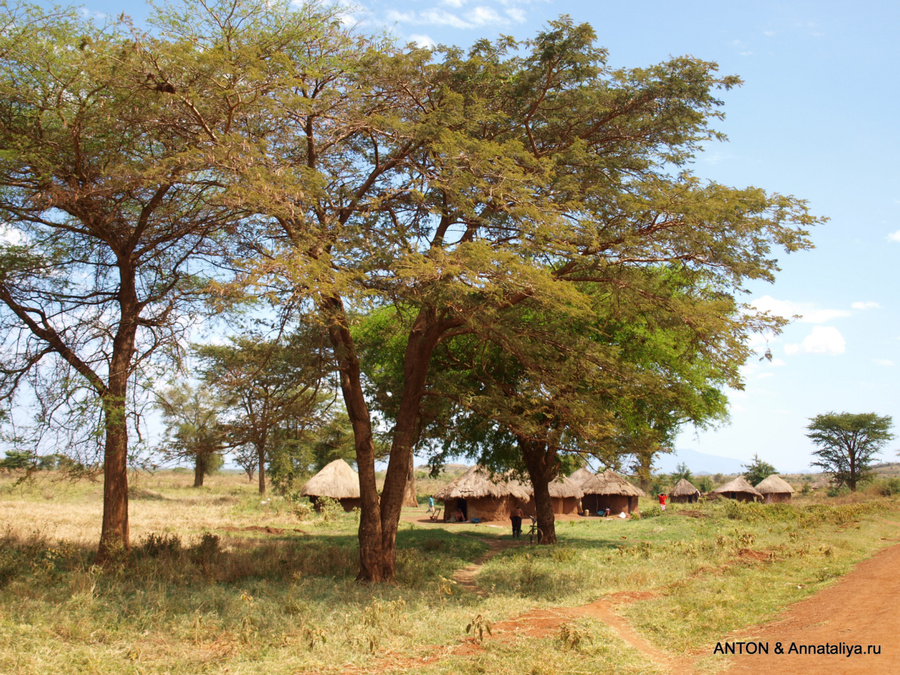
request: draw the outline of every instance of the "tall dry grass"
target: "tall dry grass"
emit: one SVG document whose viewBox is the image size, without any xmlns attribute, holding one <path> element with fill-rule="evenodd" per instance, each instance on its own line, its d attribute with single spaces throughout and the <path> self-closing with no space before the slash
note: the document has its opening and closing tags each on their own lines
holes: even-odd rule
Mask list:
<svg viewBox="0 0 900 675">
<path fill-rule="evenodd" d="M 335 673 L 380 668 L 385 672 L 451 673 L 665 672 L 654 660 L 627 646 L 609 627 L 594 619 L 569 622 L 547 635 L 516 644 L 487 637 L 480 652 L 454 653 L 472 623 L 497 623 L 537 607 L 578 606 L 612 593 L 641 591 L 641 599 L 619 610 L 659 649 L 677 655 L 703 648 L 733 629 L 765 620 L 781 607 L 824 586 L 897 535 L 898 501 L 873 495 L 769 507 L 723 501 L 655 512 L 636 520 L 590 518 L 558 522 L 558 547 L 515 546 L 490 559 L 477 578 L 487 598 L 468 592 L 452 581 L 453 573 L 483 555 L 488 540 L 508 536 L 504 527 L 403 522 L 398 539 L 398 579 L 393 585 L 363 586 L 356 583 L 356 514 L 315 515 L 292 499 L 260 495 L 238 475 L 214 476 L 203 489 L 192 489 L 189 474 L 138 475 L 131 484 L 132 548 L 114 567 L 99 569 L 92 565 L 100 514 L 100 484 L 59 482 L 47 474 L 26 486 L 0 477 L 0 673 L 45 673 Z M 437 650 L 447 658 L 421 662 Z"/>
</svg>

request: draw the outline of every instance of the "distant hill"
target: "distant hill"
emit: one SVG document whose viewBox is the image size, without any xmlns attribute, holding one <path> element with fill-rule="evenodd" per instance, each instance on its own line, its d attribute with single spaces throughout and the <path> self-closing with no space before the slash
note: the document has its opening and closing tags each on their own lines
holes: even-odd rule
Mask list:
<svg viewBox="0 0 900 675">
<path fill-rule="evenodd" d="M 702 453 L 691 449 L 677 449 L 672 453 L 658 455 L 654 464 L 654 473 L 671 473 L 676 470 L 678 464 L 685 464 L 694 475 L 711 474 L 737 474 L 743 472 L 743 465 L 749 463 L 750 459 L 745 461 Z"/>
</svg>

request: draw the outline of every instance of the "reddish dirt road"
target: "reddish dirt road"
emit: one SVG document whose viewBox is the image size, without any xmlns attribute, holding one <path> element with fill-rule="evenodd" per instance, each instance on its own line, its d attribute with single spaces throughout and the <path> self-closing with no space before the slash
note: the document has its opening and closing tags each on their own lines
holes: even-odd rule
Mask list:
<svg viewBox="0 0 900 675">
<path fill-rule="evenodd" d="M 752 641 L 769 645 L 769 654 L 746 654 L 730 657 L 735 664 L 726 675 L 757 675 L 761 672 L 814 673 L 818 675 L 869 675 L 900 672 L 900 612 L 897 605 L 900 600 L 900 545 L 893 545 L 859 564 L 836 584 L 790 607 L 774 621 L 763 626 L 747 629 L 726 639 L 731 643 Z M 836 648 L 839 653 L 829 654 L 790 653 L 792 645 L 813 646 L 814 650 Z M 863 654 L 847 654 L 848 646 L 855 651 L 858 644 Z M 880 654 L 868 654 L 869 644 L 880 650 Z M 780 641 L 783 654 L 774 653 Z"/>
</svg>

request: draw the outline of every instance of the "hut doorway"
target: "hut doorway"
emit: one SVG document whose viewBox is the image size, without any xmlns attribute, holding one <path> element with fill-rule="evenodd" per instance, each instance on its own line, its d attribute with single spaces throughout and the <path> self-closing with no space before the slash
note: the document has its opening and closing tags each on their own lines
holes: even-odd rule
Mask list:
<svg viewBox="0 0 900 675">
<path fill-rule="evenodd" d="M 462 512 L 464 521 L 468 521 L 468 507 L 467 500 L 463 498 L 459 498 L 457 501 L 457 509 Z"/>
</svg>

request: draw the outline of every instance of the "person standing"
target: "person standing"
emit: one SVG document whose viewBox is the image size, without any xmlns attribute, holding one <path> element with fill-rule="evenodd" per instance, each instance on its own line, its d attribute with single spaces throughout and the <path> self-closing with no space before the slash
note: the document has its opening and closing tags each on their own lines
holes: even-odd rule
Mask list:
<svg viewBox="0 0 900 675">
<path fill-rule="evenodd" d="M 667 499 L 667 494 L 663 493 L 659 493 L 658 498 L 661 511 L 666 511 Z"/>
<path fill-rule="evenodd" d="M 522 533 L 522 521 L 524 514 L 520 506 L 517 506 L 512 512 L 510 516 L 512 523 L 512 534 L 513 538 L 520 538 Z"/>
</svg>

